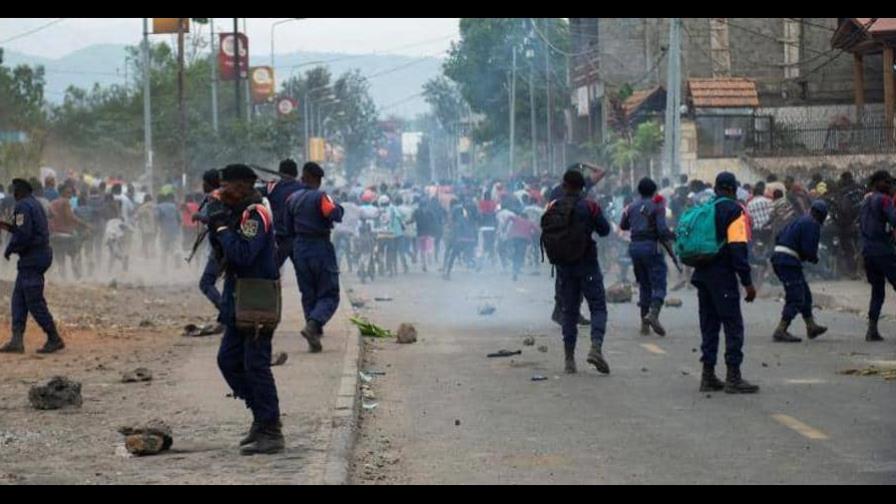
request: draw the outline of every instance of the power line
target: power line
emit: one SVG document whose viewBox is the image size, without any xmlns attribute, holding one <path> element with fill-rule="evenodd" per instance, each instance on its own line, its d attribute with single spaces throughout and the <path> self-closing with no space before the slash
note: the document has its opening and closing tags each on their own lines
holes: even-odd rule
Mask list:
<svg viewBox="0 0 896 504">
<path fill-rule="evenodd" d="M 50 22 L 28 31 L 19 34 L 4 40 L 0 40 L 0 44 L 4 44 L 18 39 L 40 31 L 53 25 L 65 20 L 67 18 L 58 18 L 55 20 Z"/>
<path fill-rule="evenodd" d="M 372 56 L 404 56 L 399 54 L 395 54 L 390 51 L 393 51 L 426 45 L 453 37 L 453 35 L 448 35 L 446 36 L 430 39 L 415 43 L 394 47 L 387 49 L 383 52 L 379 52 L 366 54 L 359 54 L 336 57 L 328 60 L 321 60 L 319 64 L 324 64 Z M 298 65 L 282 66 L 274 67 L 277 68 L 295 68 L 304 65 L 300 64 Z"/>
<path fill-rule="evenodd" d="M 378 107 L 378 111 L 388 110 L 397 106 L 405 103 L 423 95 L 423 92 L 420 92 L 413 94 L 399 100 L 386 105 L 382 107 Z"/>
</svg>

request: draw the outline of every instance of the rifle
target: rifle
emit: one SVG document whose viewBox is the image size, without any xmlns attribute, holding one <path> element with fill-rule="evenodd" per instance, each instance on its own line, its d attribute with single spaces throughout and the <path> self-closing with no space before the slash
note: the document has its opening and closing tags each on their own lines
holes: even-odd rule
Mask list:
<svg viewBox="0 0 896 504">
<path fill-rule="evenodd" d="M 197 252 L 202 243 L 206 238 L 209 233 L 209 228 L 207 224 L 206 224 L 203 229 L 198 235 L 193 245 L 190 253 L 188 257 L 186 258 L 186 262 L 189 264 Z M 202 211 L 206 205 L 209 200 L 207 196 L 201 204 L 197 212 L 198 213 Z"/>
</svg>

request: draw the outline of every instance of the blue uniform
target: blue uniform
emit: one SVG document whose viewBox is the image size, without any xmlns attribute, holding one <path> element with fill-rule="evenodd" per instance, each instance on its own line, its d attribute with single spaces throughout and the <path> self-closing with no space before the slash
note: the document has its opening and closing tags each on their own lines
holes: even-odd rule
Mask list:
<svg viewBox="0 0 896 504">
<path fill-rule="evenodd" d="M 746 217 L 740 205 L 733 200 L 727 199 L 716 204 L 716 220 L 715 224 L 718 241 L 725 242 L 718 254 L 708 264 L 695 267 L 691 282 L 698 290 L 699 314 L 700 318 L 702 362 L 709 365 L 716 365 L 720 331 L 723 325 L 725 329 L 725 361 L 728 366 L 739 367 L 743 359 L 742 349 L 744 338 L 744 328 L 740 305 L 740 296 L 738 281 L 745 287 L 752 285 L 751 270 L 748 260 Z"/>
<path fill-rule="evenodd" d="M 772 256 L 771 261 L 775 272 L 785 289 L 785 305 L 782 312 L 782 319 L 789 322 L 793 320 L 797 314 L 801 314 L 805 317 L 812 317 L 812 295 L 802 269 L 802 262 L 807 261 L 814 264 L 818 262 L 818 249 L 820 238 L 821 226 L 812 215 L 803 215 L 790 223 L 781 230 L 776 238 L 776 250 Z"/>
<path fill-rule="evenodd" d="M 44 297 L 44 275 L 51 265 L 53 257 L 52 250 L 49 244 L 49 232 L 47 218 L 41 205 L 34 197 L 28 196 L 16 202 L 13 215 L 11 238 L 4 252 L 4 257 L 8 260 L 12 254 L 18 254 L 17 275 L 11 299 L 12 321 L 13 332 L 25 330 L 29 312 L 46 334 L 56 333 L 55 324 Z"/>
<path fill-rule="evenodd" d="M 344 211 L 342 207 L 334 202 L 325 192 L 305 187 L 295 192 L 287 199 L 287 222 L 294 238 L 292 254 L 292 258 L 301 295 L 303 309 L 306 321 L 314 320 L 322 327 L 331 319 L 339 304 L 339 272 L 334 247 L 330 239 L 330 235 L 334 222 L 341 222 Z"/>
<path fill-rule="evenodd" d="M 665 200 L 657 194 L 654 198 L 637 198 L 624 210 L 620 224 L 620 229 L 631 232 L 631 242 L 628 250 L 631 258 L 635 276 L 639 286 L 639 304 L 643 318 L 652 303 L 662 305 L 666 296 L 667 282 L 667 267 L 664 254 L 657 240 L 669 240 L 675 237 L 666 224 L 665 215 Z"/>
<path fill-rule="evenodd" d="M 294 237 L 290 225 L 286 200 L 294 193 L 299 190 L 309 188 L 305 184 L 298 180 L 291 178 L 284 178 L 280 181 L 268 184 L 262 194 L 267 197 L 273 214 L 274 226 L 274 231 L 277 247 L 275 255 L 278 267 L 282 267 L 287 258 L 291 258 Z"/>
<path fill-rule="evenodd" d="M 572 217 L 582 224 L 587 233 L 588 238 L 585 253 L 580 261 L 570 264 L 557 264 L 557 281 L 555 285 L 561 306 L 562 333 L 565 347 L 569 349 L 574 348 L 577 338 L 577 325 L 579 318 L 579 307 L 582 297 L 587 301 L 591 315 L 591 341 L 594 346 L 601 347 L 606 330 L 607 316 L 606 300 L 602 276 L 597 257 L 597 247 L 592 237 L 595 232 L 601 237 L 609 235 L 610 226 L 597 203 L 579 197 Z"/>
<path fill-rule="evenodd" d="M 871 297 L 869 307 L 869 319 L 874 322 L 878 321 L 885 296 L 885 285 L 888 280 L 896 289 L 896 248 L 893 241 L 892 231 L 896 226 L 896 210 L 893 199 L 882 193 L 876 192 L 865 198 L 862 204 L 860 212 L 860 230 L 863 256 L 867 278 L 872 287 Z"/>
<path fill-rule="evenodd" d="M 235 323 L 235 287 L 238 278 L 279 279 L 279 272 L 274 259 L 275 242 L 271 221 L 266 209 L 260 205 L 246 210 L 238 228 L 229 228 L 214 233 L 222 248 L 226 269 L 219 320 L 226 327 L 218 353 L 218 364 L 223 376 L 237 398 L 242 398 L 251 410 L 255 421 L 266 423 L 278 421 L 280 414 L 276 386 L 270 369 L 273 332 L 263 331 L 257 335 L 238 330 Z"/>
</svg>

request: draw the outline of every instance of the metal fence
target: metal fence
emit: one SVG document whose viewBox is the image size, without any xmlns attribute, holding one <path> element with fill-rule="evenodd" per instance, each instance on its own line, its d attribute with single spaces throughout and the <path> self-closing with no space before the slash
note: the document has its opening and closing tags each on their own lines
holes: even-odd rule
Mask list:
<svg viewBox="0 0 896 504">
<path fill-rule="evenodd" d="M 745 147 L 746 152 L 756 156 L 773 156 L 835 155 L 889 153 L 896 152 L 896 144 L 893 127 L 886 127 L 882 124 L 854 124 L 825 126 L 814 124 L 777 123 L 770 117 L 755 117 Z"/>
</svg>

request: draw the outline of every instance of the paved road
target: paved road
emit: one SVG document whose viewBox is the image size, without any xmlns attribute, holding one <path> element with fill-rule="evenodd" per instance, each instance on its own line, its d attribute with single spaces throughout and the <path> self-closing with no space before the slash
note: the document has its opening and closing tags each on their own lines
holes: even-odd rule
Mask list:
<svg viewBox="0 0 896 504">
<path fill-rule="evenodd" d="M 635 304 L 611 305 L 605 352 L 613 373 L 603 377 L 584 362 L 588 342 L 580 340 L 578 355 L 579 374 L 563 375 L 560 329 L 549 321 L 553 283 L 547 274 L 521 277 L 518 283 L 498 274 L 459 272 L 451 283 L 422 272 L 365 285 L 351 284 L 355 295 L 368 300 L 362 314 L 393 330 L 401 322 L 415 323 L 421 340 L 411 346 L 369 339 L 365 368 L 387 372 L 373 379 L 376 409 L 363 412 L 353 468 L 354 482 L 438 483 L 896 483 L 896 383 L 877 376 L 844 376 L 837 371 L 876 363 L 896 367 L 896 324 L 891 320 L 881 324 L 888 341 L 872 345 L 863 341 L 864 322 L 852 314 L 822 311 L 816 317 L 832 329 L 817 341 L 786 345 L 771 343 L 770 336 L 782 306 L 773 300 L 760 300 L 744 309 L 748 323 L 744 376 L 763 387 L 758 395 L 700 394 L 696 292 L 680 291 L 684 306 L 662 313 L 668 337 L 639 336 Z M 490 359 L 485 354 L 504 348 L 524 351 L 519 357 Z M 498 309 L 492 316 L 477 316 L 478 305 L 493 303 Z M 535 347 L 521 345 L 525 334 L 537 334 Z M 531 382 L 534 374 L 548 375 L 549 381 Z M 375 302 L 374 297 L 393 297 L 392 302 Z M 794 325 L 796 334 L 804 331 L 801 320 Z"/>
</svg>

